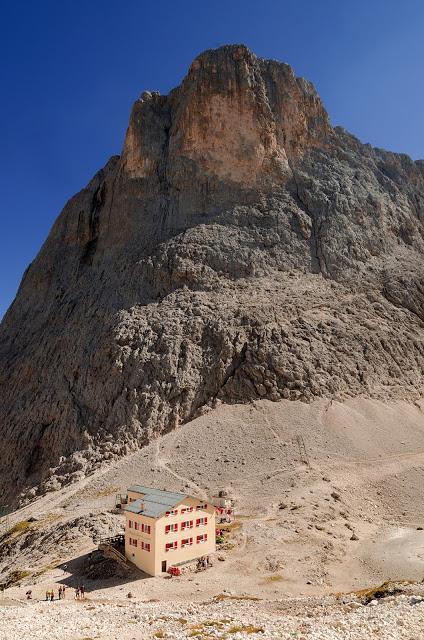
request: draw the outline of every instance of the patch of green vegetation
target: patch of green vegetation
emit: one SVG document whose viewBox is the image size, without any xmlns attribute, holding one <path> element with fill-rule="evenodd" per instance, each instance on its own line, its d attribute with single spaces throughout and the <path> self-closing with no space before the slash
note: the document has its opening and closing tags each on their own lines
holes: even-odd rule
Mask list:
<svg viewBox="0 0 424 640">
<path fill-rule="evenodd" d="M 267 576 L 264 581 L 264 582 L 271 583 L 278 582 L 283 580 L 283 577 L 279 574 L 272 574 L 274 575 Z"/>
<path fill-rule="evenodd" d="M 204 622 L 203 621 L 203 626 L 206 627 L 215 627 L 218 629 L 222 629 L 224 625 L 223 624 L 222 622 L 217 620 L 218 621 L 213 620 L 209 620 Z"/>
<path fill-rule="evenodd" d="M 27 531 L 31 527 L 31 523 L 26 520 L 22 520 L 24 521 L 17 522 L 12 528 L 7 531 L 6 535 L 9 537 L 13 536 L 17 534 L 21 534 Z"/>
<path fill-rule="evenodd" d="M 234 521 L 232 522 L 227 524 L 227 523 L 219 525 L 219 528 L 225 532 L 232 532 L 242 527 L 242 523 L 238 521 Z"/>
<path fill-rule="evenodd" d="M 156 638 L 162 638 L 160 639 L 166 638 L 165 632 L 161 630 L 157 630 L 153 635 Z"/>
<path fill-rule="evenodd" d="M 21 582 L 22 580 L 31 575 L 31 572 L 26 570 L 21 570 L 17 569 L 9 573 L 4 583 L 4 588 L 8 588 Z"/>
<path fill-rule="evenodd" d="M 119 488 L 117 487 L 111 487 L 109 488 L 101 489 L 96 492 L 93 496 L 93 498 L 97 498 L 110 496 L 111 495 L 115 495 L 119 492 Z"/>
<path fill-rule="evenodd" d="M 251 634 L 264 633 L 264 629 L 260 627 L 257 627 L 253 625 L 247 625 L 241 626 L 235 625 L 228 630 L 228 633 L 233 634 L 240 633 Z"/>
<path fill-rule="evenodd" d="M 25 531 L 30 527 L 30 525 L 29 521 L 25 520 L 17 522 L 9 531 L 10 536 L 11 535 L 18 532 Z"/>
<path fill-rule="evenodd" d="M 62 519 L 62 518 L 59 514 L 55 513 L 51 513 L 46 515 L 38 522 L 38 525 L 42 525 L 51 523 Z"/>
<path fill-rule="evenodd" d="M 14 525 L 0 537 L 0 548 L 3 546 L 9 547 L 22 536 L 33 528 L 33 523 L 27 520 L 22 521 L 18 522 Z"/>
<path fill-rule="evenodd" d="M 260 601 L 263 599 L 255 596 L 243 595 L 238 596 L 234 595 L 219 594 L 212 598 L 216 601 L 221 601 L 226 599 L 231 600 L 243 600 L 256 601 Z"/>
<path fill-rule="evenodd" d="M 49 564 L 45 565 L 33 573 L 33 575 L 35 578 L 40 576 L 47 572 L 57 568 L 57 567 L 61 565 L 61 560 L 56 560 L 58 561 L 53 561 Z"/>
<path fill-rule="evenodd" d="M 372 601 L 370 600 L 383 598 L 389 595 L 395 595 L 401 593 L 402 589 L 398 587 L 414 583 L 413 581 L 407 580 L 403 580 L 395 581 L 389 580 L 376 587 L 367 588 L 344 594 L 340 592 L 335 594 L 338 599 L 346 595 L 353 595 L 362 600 L 362 602 L 366 604 Z"/>
<path fill-rule="evenodd" d="M 375 599 L 379 599 L 385 597 L 389 595 L 394 595 L 400 593 L 401 591 L 400 589 L 394 586 L 393 582 L 387 581 L 382 584 L 378 586 L 373 588 L 360 590 L 354 593 L 366 604 Z"/>
</svg>

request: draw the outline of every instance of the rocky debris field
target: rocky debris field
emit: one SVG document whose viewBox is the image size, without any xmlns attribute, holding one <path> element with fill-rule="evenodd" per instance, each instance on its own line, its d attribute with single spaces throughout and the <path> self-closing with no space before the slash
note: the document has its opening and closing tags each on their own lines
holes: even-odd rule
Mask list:
<svg viewBox="0 0 424 640">
<path fill-rule="evenodd" d="M 211 600 L 192 603 L 139 601 L 132 599 L 100 599 L 90 597 L 84 601 L 20 602 L 6 599 L 0 600 L 1 623 L 0 640 L 136 640 L 162 638 L 177 640 L 188 638 L 237 640 L 277 638 L 283 640 L 359 640 L 375 638 L 387 640 L 419 640 L 424 634 L 424 591 L 421 585 L 398 586 L 406 592 L 371 600 L 368 604 L 363 604 L 359 598 L 354 596 L 273 600 L 268 602 L 245 595 L 222 594 Z"/>
<path fill-rule="evenodd" d="M 8 584 L 3 600 L 5 614 L 32 618 L 52 636 L 59 617 L 68 639 L 121 637 L 131 639 L 163 632 L 172 637 L 217 637 L 234 634 L 251 635 L 252 627 L 263 629 L 259 636 L 279 637 L 332 638 L 361 637 L 359 629 L 384 629 L 383 638 L 406 638 L 415 624 L 422 605 L 415 605 L 395 591 L 372 605 L 343 604 L 334 594 L 356 592 L 392 579 L 415 582 L 409 587 L 401 586 L 405 597 L 420 596 L 424 569 L 424 499 L 421 480 L 424 461 L 424 424 L 421 406 L 357 398 L 342 402 L 321 399 L 312 403 L 259 401 L 248 405 L 220 406 L 116 462 L 109 463 L 81 481 L 45 495 L 9 516 L 0 537 L 0 581 Z M 169 579 L 164 577 L 146 578 L 144 574 L 122 575 L 109 563 L 98 563 L 97 554 L 91 555 L 100 538 L 120 532 L 124 517 L 114 509 L 116 495 L 135 482 L 212 498 L 222 489 L 235 500 L 236 517 L 209 570 Z M 67 603 L 39 603 L 46 591 L 63 584 L 68 586 Z M 72 589 L 84 582 L 90 600 L 84 603 L 72 601 Z M 210 621 L 220 623 L 207 629 L 192 626 Z M 32 589 L 34 601 L 25 602 L 25 592 Z M 217 598 L 221 594 L 244 599 Z M 71 625 L 82 616 L 76 631 Z M 91 620 L 96 628 L 90 631 Z"/>
<path fill-rule="evenodd" d="M 89 477 L 38 499 L 0 522 L 0 582 L 15 583 L 23 576 L 28 584 L 37 584 L 58 567 L 58 579 L 66 579 L 73 586 L 100 539 L 122 532 L 123 516 L 114 509 L 116 495 L 135 482 L 213 499 L 222 489 L 235 500 L 236 522 L 220 554 L 224 559 L 196 579 L 197 585 L 185 578 L 179 582 L 179 597 L 189 600 L 199 589 L 208 598 L 232 584 L 243 584 L 243 589 L 250 594 L 272 598 L 281 593 L 314 595 L 351 590 L 391 578 L 421 580 L 424 574 L 424 499 L 422 489 L 422 469 L 424 461 L 424 421 L 420 405 L 354 399 L 344 402 L 321 400 L 310 403 L 283 401 L 275 403 L 264 400 L 248 405 L 220 406 L 119 461 L 106 464 Z M 152 597 L 174 599 L 169 581 L 136 579 L 132 591 L 144 598 L 147 583 Z M 94 580 L 90 587 L 94 591 L 104 588 Z M 91 575 L 99 578 L 94 567 Z"/>
</svg>

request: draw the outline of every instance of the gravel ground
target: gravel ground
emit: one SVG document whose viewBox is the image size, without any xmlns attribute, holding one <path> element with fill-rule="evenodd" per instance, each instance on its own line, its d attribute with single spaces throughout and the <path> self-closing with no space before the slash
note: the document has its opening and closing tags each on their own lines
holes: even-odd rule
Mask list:
<svg viewBox="0 0 424 640">
<path fill-rule="evenodd" d="M 422 595 L 401 594 L 372 601 L 367 606 L 354 601 L 342 604 L 330 599 L 315 599 L 279 600 L 270 602 L 225 599 L 192 604 L 147 602 L 128 600 L 94 600 L 82 602 L 43 602 L 21 603 L 3 600 L 1 610 L 2 625 L 0 632 L 0 640 L 96 640 L 136 640 L 156 638 L 171 638 L 176 640 L 190 637 L 238 639 L 245 638 L 271 638 L 307 640 L 363 640 L 367 638 L 418 640 L 424 636 L 424 599 Z"/>
</svg>

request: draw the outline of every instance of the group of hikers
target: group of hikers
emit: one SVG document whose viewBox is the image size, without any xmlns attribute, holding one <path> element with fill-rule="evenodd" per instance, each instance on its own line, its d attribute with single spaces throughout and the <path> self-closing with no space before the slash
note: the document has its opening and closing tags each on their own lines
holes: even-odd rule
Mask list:
<svg viewBox="0 0 424 640">
<path fill-rule="evenodd" d="M 196 571 L 201 571 L 213 566 L 212 559 L 208 556 L 203 556 L 197 560 Z"/>
<path fill-rule="evenodd" d="M 85 597 L 85 589 L 84 585 L 79 585 L 75 590 L 75 599 L 84 599 Z"/>
<path fill-rule="evenodd" d="M 84 585 L 79 585 L 75 590 L 75 599 L 85 599 L 85 589 Z M 65 599 L 66 589 L 65 585 L 60 585 L 58 592 L 58 599 L 60 600 Z M 46 591 L 46 601 L 55 601 L 55 593 L 53 589 Z M 27 592 L 27 597 L 30 592 Z"/>
<path fill-rule="evenodd" d="M 55 597 L 55 593 L 53 589 L 49 590 L 46 590 L 46 601 L 54 601 Z M 66 587 L 64 586 L 60 586 L 58 592 L 58 599 L 60 600 L 65 598 Z"/>
</svg>

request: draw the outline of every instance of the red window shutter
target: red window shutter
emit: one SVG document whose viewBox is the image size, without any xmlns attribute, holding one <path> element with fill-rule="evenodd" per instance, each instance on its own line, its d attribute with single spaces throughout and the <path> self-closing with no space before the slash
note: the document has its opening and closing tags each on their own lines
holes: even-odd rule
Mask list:
<svg viewBox="0 0 424 640">
<path fill-rule="evenodd" d="M 132 522 L 130 519 L 128 523 L 129 528 L 132 528 Z"/>
<path fill-rule="evenodd" d="M 178 531 L 178 524 L 175 524 L 174 530 L 177 531 Z"/>
<path fill-rule="evenodd" d="M 208 519 L 209 518 L 205 517 L 204 520 L 205 525 L 207 525 Z"/>
<path fill-rule="evenodd" d="M 193 521 L 190 521 L 190 528 L 194 527 L 193 526 Z"/>
<path fill-rule="evenodd" d="M 147 532 L 149 535 L 151 531 L 151 527 L 149 524 L 147 527 L 148 531 Z"/>
<path fill-rule="evenodd" d="M 185 530 L 186 523 L 184 522 L 182 522 L 181 525 L 181 530 Z"/>
<path fill-rule="evenodd" d="M 200 522 L 200 519 L 196 519 L 196 526 L 199 526 Z"/>
<path fill-rule="evenodd" d="M 190 544 L 194 543 L 193 542 L 193 538 L 191 536 L 190 538 Z"/>
<path fill-rule="evenodd" d="M 170 525 L 166 525 L 165 528 L 165 533 L 169 533 L 170 529 Z"/>
<path fill-rule="evenodd" d="M 204 534 L 204 540 L 207 541 L 207 534 Z"/>
</svg>

